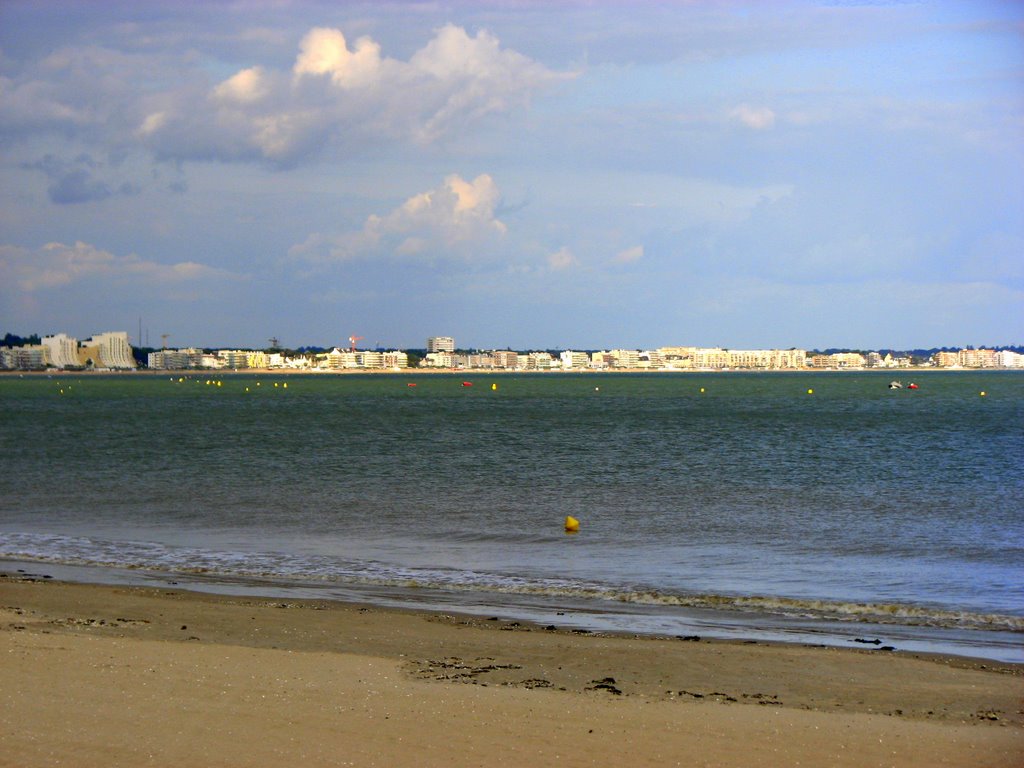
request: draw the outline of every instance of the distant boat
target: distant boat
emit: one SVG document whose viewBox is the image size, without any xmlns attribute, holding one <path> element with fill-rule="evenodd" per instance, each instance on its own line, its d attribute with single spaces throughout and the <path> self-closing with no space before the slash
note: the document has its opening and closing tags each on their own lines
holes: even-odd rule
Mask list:
<svg viewBox="0 0 1024 768">
<path fill-rule="evenodd" d="M 903 387 L 902 383 L 896 380 L 892 380 L 888 385 L 889 389 L 902 389 Z"/>
</svg>

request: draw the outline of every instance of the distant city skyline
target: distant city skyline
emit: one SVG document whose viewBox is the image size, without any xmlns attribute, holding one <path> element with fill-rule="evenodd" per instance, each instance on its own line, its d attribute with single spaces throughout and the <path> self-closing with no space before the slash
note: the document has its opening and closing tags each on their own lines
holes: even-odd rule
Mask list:
<svg viewBox="0 0 1024 768">
<path fill-rule="evenodd" d="M 0 327 L 14 333 L 93 333 L 144 323 L 142 345 L 208 346 L 343 345 L 353 336 L 369 347 L 420 349 L 432 328 L 453 336 L 461 348 L 567 349 L 652 348 L 681 341 L 723 348 L 906 349 L 1019 343 L 1024 337 L 1024 4 L 988 0 L 917 3 L 808 0 L 637 3 L 620 0 L 539 3 L 406 1 L 179 3 L 161 0 L 90 3 L 8 0 L 0 5 Z"/>
<path fill-rule="evenodd" d="M 508 349 L 457 351 L 453 337 L 429 336 L 423 356 L 404 350 L 359 350 L 355 344 L 361 337 L 351 336 L 349 348 L 338 345 L 325 350 L 239 349 L 162 348 L 145 353 L 147 348 L 132 349 L 127 332 L 112 330 L 81 341 L 62 333 L 27 339 L 4 336 L 0 345 L 0 371 L 76 370 L 121 370 L 145 367 L 154 370 L 186 370 L 367 371 L 419 369 L 480 371 L 678 371 L 745 370 L 791 371 L 814 369 L 907 369 L 920 366 L 946 368 L 1024 369 L 1024 353 L 1010 349 L 965 349 L 927 353 L 878 351 L 815 352 L 802 349 L 729 349 L 692 346 L 663 346 L 655 349 L 551 350 L 515 351 Z M 893 382 L 890 389 L 903 386 Z"/>
<path fill-rule="evenodd" d="M 886 348 L 874 350 L 778 348 L 747 349 L 677 345 L 653 348 L 607 347 L 588 349 L 564 349 L 458 348 L 454 336 L 428 336 L 425 348 L 359 349 L 360 336 L 349 336 L 349 346 L 282 348 L 277 337 L 270 338 L 271 348 L 133 346 L 127 331 L 106 331 L 82 340 L 62 332 L 24 337 L 6 333 L 0 340 L 0 371 L 114 371 L 141 368 L 156 370 L 183 370 L 370 371 L 419 369 L 481 371 L 692 371 L 729 370 L 795 371 L 812 369 L 851 370 L 892 370 L 922 367 L 982 369 L 1024 369 L 1024 346 L 1010 346 L 897 350 Z"/>
<path fill-rule="evenodd" d="M 29 339 L 38 338 L 41 345 L 66 351 L 52 353 L 51 357 L 56 360 L 70 359 L 70 346 L 87 347 L 91 344 L 115 340 L 119 347 L 117 356 L 123 356 L 129 347 L 144 350 L 185 351 L 189 350 L 250 351 L 288 350 L 359 351 L 409 351 L 446 354 L 470 352 L 500 352 L 505 350 L 522 353 L 535 351 L 582 352 L 634 351 L 639 352 L 689 349 L 706 351 L 721 350 L 730 352 L 767 351 L 783 352 L 790 350 L 809 352 L 840 351 L 871 353 L 899 353 L 932 352 L 943 350 L 1024 350 L 1024 344 L 994 344 L 942 345 L 901 348 L 890 346 L 868 347 L 844 347 L 833 345 L 805 348 L 792 345 L 774 345 L 760 348 L 711 346 L 694 342 L 661 344 L 649 347 L 624 345 L 599 345 L 587 347 L 513 347 L 509 345 L 493 344 L 481 347 L 460 345 L 453 336 L 427 336 L 425 345 L 405 347 L 357 344 L 364 337 L 350 336 L 347 343 L 318 344 L 306 343 L 292 345 L 284 344 L 276 336 L 268 339 L 269 344 L 257 345 L 217 345 L 201 344 L 179 345 L 170 344 L 156 345 L 136 343 L 127 331 L 103 331 L 83 339 L 62 331 L 47 333 L 14 334 L 8 331 L 0 339 L 0 349 L 10 337 L 21 339 L 21 343 L 36 344 Z M 171 337 L 166 334 L 162 341 L 167 342 Z"/>
</svg>

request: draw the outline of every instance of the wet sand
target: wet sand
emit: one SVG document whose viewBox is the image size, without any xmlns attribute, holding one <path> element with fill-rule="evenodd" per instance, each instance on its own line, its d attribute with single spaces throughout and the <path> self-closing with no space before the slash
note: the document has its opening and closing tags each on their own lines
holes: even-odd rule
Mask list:
<svg viewBox="0 0 1024 768">
<path fill-rule="evenodd" d="M 512 622 L 362 607 L 323 601 L 287 601 L 215 596 L 173 590 L 69 584 L 18 574 L 0 576 L 0 765 L 404 766 L 536 765 L 835 766 L 1021 766 L 1024 762 L 1024 666 L 883 651 L 606 635 Z"/>
</svg>

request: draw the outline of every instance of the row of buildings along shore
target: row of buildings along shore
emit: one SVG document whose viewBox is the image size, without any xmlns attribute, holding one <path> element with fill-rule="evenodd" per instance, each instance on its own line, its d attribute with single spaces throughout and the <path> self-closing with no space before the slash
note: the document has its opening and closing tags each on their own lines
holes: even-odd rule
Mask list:
<svg viewBox="0 0 1024 768">
<path fill-rule="evenodd" d="M 104 332 L 81 341 L 62 333 L 46 336 L 42 339 L 40 344 L 11 347 L 0 347 L 0 369 L 25 370 L 41 370 L 50 368 L 65 370 L 111 370 L 134 369 L 137 365 L 127 332 Z"/>
<path fill-rule="evenodd" d="M 418 360 L 418 368 L 441 370 L 569 371 L 644 370 L 718 370 L 895 369 L 913 367 L 912 358 L 876 352 L 860 353 L 809 354 L 805 349 L 740 350 L 683 346 L 664 347 L 645 351 L 621 349 L 592 352 L 566 350 L 556 354 L 546 351 L 519 352 L 508 350 L 458 353 L 453 337 L 429 337 L 426 356 Z M 403 351 L 367 351 L 335 348 L 328 352 L 295 354 L 249 350 L 228 350 L 206 351 L 190 348 L 149 352 L 146 367 L 153 370 L 251 370 L 314 371 L 401 370 L 409 368 L 409 355 Z M 62 333 L 43 337 L 40 344 L 17 347 L 0 347 L 0 370 L 128 370 L 138 368 L 127 332 L 108 332 L 80 341 Z M 928 361 L 915 367 L 990 369 L 1024 368 L 1024 356 L 1008 349 L 963 349 L 935 352 Z"/>
</svg>

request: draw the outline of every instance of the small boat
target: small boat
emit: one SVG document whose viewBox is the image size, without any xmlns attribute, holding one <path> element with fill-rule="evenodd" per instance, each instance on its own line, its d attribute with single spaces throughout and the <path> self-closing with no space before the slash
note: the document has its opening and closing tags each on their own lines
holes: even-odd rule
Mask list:
<svg viewBox="0 0 1024 768">
<path fill-rule="evenodd" d="M 917 384 L 915 383 L 911 383 L 908 385 L 908 389 L 915 390 L 919 388 Z"/>
<path fill-rule="evenodd" d="M 897 389 L 902 389 L 903 387 L 902 382 L 894 380 L 889 383 L 888 387 L 890 390 Z"/>
</svg>

